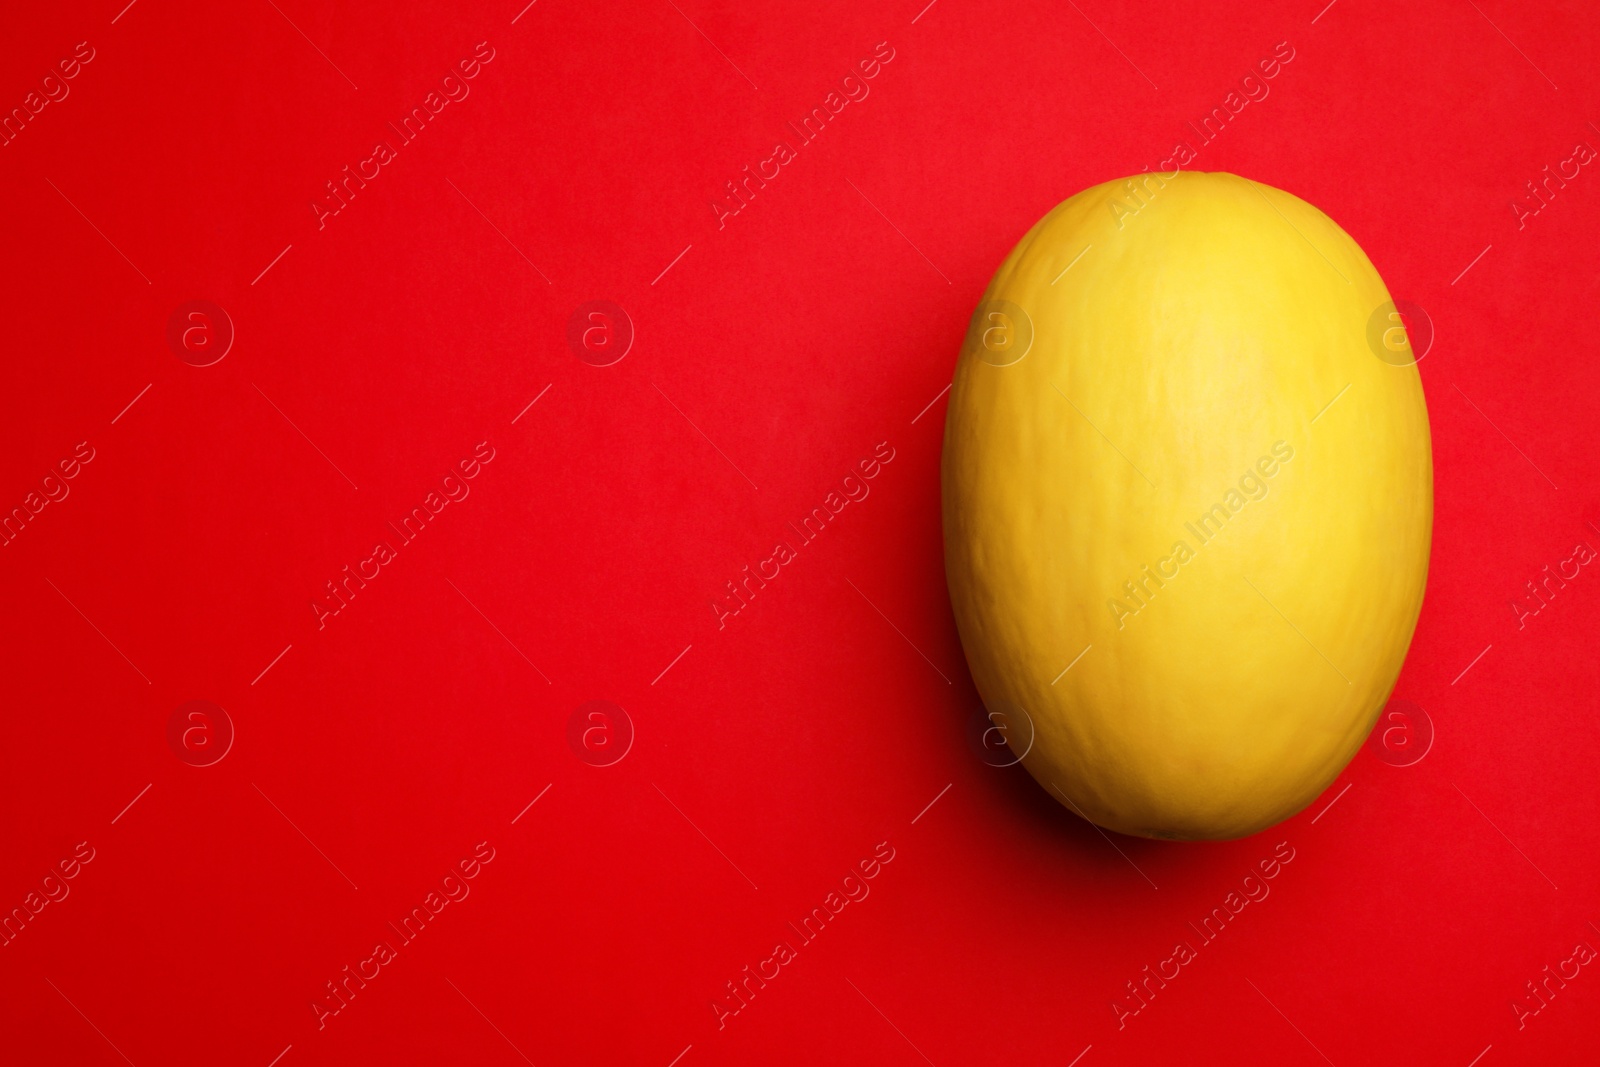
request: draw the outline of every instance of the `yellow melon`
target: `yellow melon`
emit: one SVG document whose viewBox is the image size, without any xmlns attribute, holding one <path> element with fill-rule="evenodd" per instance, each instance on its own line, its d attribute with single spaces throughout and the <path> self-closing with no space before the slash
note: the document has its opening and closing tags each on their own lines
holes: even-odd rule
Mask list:
<svg viewBox="0 0 1600 1067">
<path fill-rule="evenodd" d="M 1027 770 L 1066 807 L 1099 825 L 1124 833 L 1163 838 L 1238 838 L 1285 819 L 1313 801 L 1356 754 L 1395 683 L 1421 610 L 1431 541 L 1433 464 L 1421 381 L 1385 284 L 1357 243 L 1319 209 L 1285 192 L 1227 173 L 1185 173 L 1105 183 L 1071 197 L 1038 222 L 1001 264 L 973 317 L 956 371 L 944 435 L 942 502 L 948 585 L 967 662 L 990 715 L 1009 723 Z"/>
</svg>

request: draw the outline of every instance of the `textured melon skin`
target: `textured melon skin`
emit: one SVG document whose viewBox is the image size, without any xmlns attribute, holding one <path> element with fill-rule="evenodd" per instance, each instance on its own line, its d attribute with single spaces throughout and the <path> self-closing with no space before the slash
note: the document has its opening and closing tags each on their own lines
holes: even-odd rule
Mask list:
<svg viewBox="0 0 1600 1067">
<path fill-rule="evenodd" d="M 1140 175 L 1144 205 L 1132 215 L 1125 180 L 1090 188 L 1057 206 L 1023 238 L 994 275 L 963 345 L 948 406 L 942 462 L 942 503 L 948 588 L 971 675 L 990 712 L 1025 710 L 1034 728 L 1023 764 L 1060 803 L 1099 825 L 1128 834 L 1185 839 L 1243 837 L 1294 815 L 1319 795 L 1357 752 L 1396 682 L 1422 606 L 1432 534 L 1432 462 L 1427 411 L 1416 365 L 1377 357 L 1368 328 L 1390 295 L 1362 249 L 1324 213 L 1290 194 L 1226 173 L 1185 173 L 1164 182 Z M 1032 343 L 1016 358 L 1029 323 Z"/>
</svg>

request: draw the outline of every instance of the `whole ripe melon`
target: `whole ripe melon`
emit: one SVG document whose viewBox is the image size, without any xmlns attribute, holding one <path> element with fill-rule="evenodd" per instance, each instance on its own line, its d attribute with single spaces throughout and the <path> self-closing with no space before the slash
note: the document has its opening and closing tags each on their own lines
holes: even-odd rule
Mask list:
<svg viewBox="0 0 1600 1067">
<path fill-rule="evenodd" d="M 1000 265 L 973 317 L 954 377 L 942 455 L 942 504 L 948 585 L 963 646 L 978 692 L 1034 777 L 1067 807 L 1098 825 L 1129 834 L 1181 839 L 1242 837 L 1291 816 L 1316 798 L 1356 754 L 1394 685 L 1420 614 L 1433 526 L 1429 424 L 1419 374 L 1382 279 L 1357 243 L 1319 209 L 1289 194 L 1228 173 L 1193 173 L 1104 183 L 1066 200 L 1037 223 Z"/>
</svg>

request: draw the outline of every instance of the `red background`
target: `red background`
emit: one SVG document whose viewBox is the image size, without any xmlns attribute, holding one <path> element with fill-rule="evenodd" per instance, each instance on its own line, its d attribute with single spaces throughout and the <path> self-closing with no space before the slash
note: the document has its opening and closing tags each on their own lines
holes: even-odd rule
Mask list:
<svg viewBox="0 0 1600 1067">
<path fill-rule="evenodd" d="M 1306 2 L 1236 5 L 822 3 L 773 7 L 691 0 L 503 5 L 107 2 L 8 9 L 0 39 L 0 105 L 10 111 L 83 39 L 96 56 L 0 155 L 6 222 L 0 505 L 9 512 L 82 440 L 96 457 L 0 554 L 5 690 L 0 907 L 10 913 L 84 840 L 96 857 L 0 951 L 0 1058 L 17 1063 L 682 1063 L 1361 1063 L 1593 1063 L 1600 978 L 1586 967 L 1521 1028 L 1510 1003 L 1583 940 L 1600 948 L 1594 724 L 1600 575 L 1587 568 L 1521 629 L 1510 600 L 1594 530 L 1600 391 L 1593 351 L 1600 179 L 1589 166 L 1521 229 L 1509 203 L 1595 130 L 1598 22 L 1589 4 Z M 1437 738 L 1421 763 L 1395 768 L 1367 749 L 1308 812 L 1254 839 L 1208 845 L 1105 838 L 1051 801 L 1021 769 L 985 766 L 965 740 L 977 703 L 947 606 L 937 514 L 943 398 L 969 312 L 1005 251 L 1051 206 L 1084 186 L 1154 165 L 1280 41 L 1296 56 L 1195 162 L 1288 189 L 1324 209 L 1362 244 L 1395 293 L 1428 309 L 1438 340 L 1421 365 L 1434 436 L 1437 520 L 1427 602 L 1397 695 L 1425 708 Z M 496 452 L 470 489 L 320 631 L 309 602 L 485 439 Z M 707 604 L 883 441 L 896 457 L 828 530 L 721 630 Z M 320 231 L 309 203 L 482 40 L 496 56 L 423 134 Z M 856 101 L 721 230 L 710 203 L 883 40 L 895 53 Z M 1120 1029 L 1111 1003 L 1284 840 L 1296 857 L 1218 940 Z M 882 841 L 895 851 L 870 888 L 720 1030 L 710 1004 Z M 496 856 L 420 936 L 320 1030 L 311 1003 L 484 840 Z M 194 298 L 225 307 L 238 337 L 221 363 L 194 368 L 167 347 L 168 316 Z M 565 340 L 574 308 L 600 298 L 625 307 L 638 337 L 615 366 L 582 363 Z M 190 767 L 166 741 L 173 709 L 196 698 L 225 707 L 238 735 L 221 763 Z M 637 736 L 621 763 L 590 767 L 567 742 L 568 717 L 593 698 L 625 707 Z"/>
</svg>

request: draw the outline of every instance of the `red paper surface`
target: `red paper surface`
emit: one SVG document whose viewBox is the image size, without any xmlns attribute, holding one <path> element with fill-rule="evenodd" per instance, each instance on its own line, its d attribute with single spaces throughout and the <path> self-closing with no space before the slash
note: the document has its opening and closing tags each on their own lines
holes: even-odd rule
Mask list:
<svg viewBox="0 0 1600 1067">
<path fill-rule="evenodd" d="M 1600 173 L 1570 161 L 1596 130 L 1597 19 L 1588 4 L 1306 2 L 1239 5 L 719 3 L 404 5 L 108 3 L 10 9 L 0 41 L 7 348 L 0 402 L 0 507 L 27 511 L 0 552 L 5 691 L 0 1058 L 14 1064 L 713 1063 L 1579 1063 L 1596 1059 L 1600 978 L 1576 946 L 1600 946 L 1594 732 L 1600 573 L 1584 566 L 1536 612 L 1524 585 L 1599 540 L 1594 332 Z M 1366 749 L 1320 801 L 1279 828 L 1233 843 L 1175 844 L 1103 836 L 1049 799 L 1021 769 L 986 766 L 967 739 L 978 704 L 953 626 L 943 576 L 937 478 L 944 398 L 967 318 L 996 264 L 1038 216 L 1084 186 L 1159 165 L 1181 140 L 1199 149 L 1192 168 L 1242 173 L 1316 203 L 1362 244 L 1396 296 L 1426 308 L 1437 338 L 1422 363 L 1436 462 L 1436 529 L 1427 600 L 1396 698 L 1421 709 Z M 735 615 L 710 606 L 876 451 L 878 476 Z M 1209 144 L 1189 130 L 1281 44 L 1294 55 Z M 1274 853 L 1293 856 L 1212 942 L 1194 927 Z M 1129 992 L 1182 941 L 1195 957 L 1139 1001 Z M 737 213 L 712 207 L 746 168 L 772 176 Z M 855 94 L 803 147 L 787 122 Z M 789 925 L 853 892 L 813 941 Z M 1420 762 L 1400 764 L 1427 721 L 1434 737 Z M 394 529 L 419 506 L 428 522 L 409 542 Z M 394 130 L 417 107 L 427 122 L 411 141 Z"/>
</svg>

